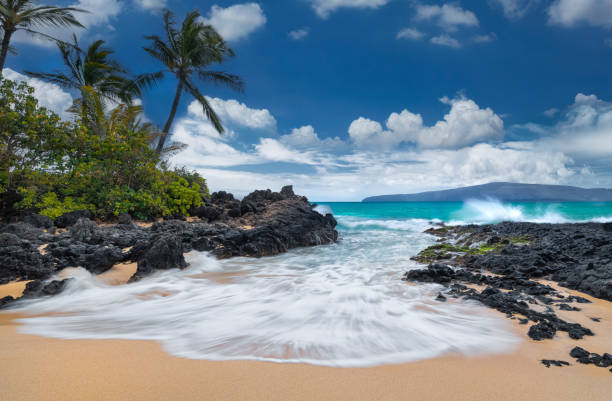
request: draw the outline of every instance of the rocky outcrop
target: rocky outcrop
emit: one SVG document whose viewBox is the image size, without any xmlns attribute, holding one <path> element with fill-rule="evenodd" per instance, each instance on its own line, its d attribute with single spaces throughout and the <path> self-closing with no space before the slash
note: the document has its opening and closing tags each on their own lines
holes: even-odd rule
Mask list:
<svg viewBox="0 0 612 401">
<path fill-rule="evenodd" d="M 440 243 L 425 250 L 415 258 L 426 263 L 440 262 L 474 271 L 486 271 L 505 276 L 520 277 L 526 279 L 547 277 L 565 287 L 581 291 L 602 299 L 612 301 L 612 230 L 608 223 L 560 224 L 543 224 L 506 222 L 494 225 L 447 227 L 427 230 L 427 232 L 440 238 Z"/>
<path fill-rule="evenodd" d="M 55 225 L 49 226 L 50 221 L 36 215 L 18 223 L 0 225 L 0 284 L 15 280 L 39 280 L 48 278 L 65 267 L 82 267 L 95 274 L 105 272 L 118 262 L 138 262 L 138 269 L 134 279 L 138 279 L 156 270 L 186 267 L 184 253 L 194 250 L 207 251 L 220 258 L 239 256 L 257 257 L 274 255 L 298 247 L 328 244 L 337 241 L 336 220 L 330 215 L 324 216 L 315 211 L 305 197 L 295 195 L 291 187 L 285 187 L 281 192 L 255 191 L 240 202 L 231 194 L 223 192 L 213 193 L 206 201 L 206 205 L 193 210 L 194 219 L 187 221 L 171 219 L 156 222 L 150 227 L 134 224 L 129 215 L 121 215 L 116 225 L 100 225 L 89 219 L 90 215 L 88 211 L 71 212 L 55 220 Z M 68 227 L 60 232 L 56 232 L 55 227 Z"/>
<path fill-rule="evenodd" d="M 564 294 L 549 285 L 543 284 L 538 279 L 547 279 L 555 281 L 562 286 L 579 290 L 612 302 L 612 230 L 609 224 L 546 224 L 512 223 L 507 222 L 494 225 L 449 227 L 443 226 L 426 230 L 430 234 L 439 238 L 436 244 L 422 251 L 412 259 L 428 264 L 427 268 L 407 271 L 403 280 L 437 283 L 448 287 L 438 298 L 448 296 L 479 301 L 486 306 L 497 310 L 525 325 L 532 322 L 526 334 L 532 339 L 538 341 L 554 338 L 558 332 L 566 332 L 570 338 L 577 340 L 595 334 L 589 328 L 563 320 L 555 313 L 559 310 L 579 312 L 582 304 L 591 302 L 582 297 Z M 592 363 L 606 368 L 612 363 L 610 354 L 601 355 L 588 353 L 577 346 L 571 353 L 580 363 Z M 564 361 L 542 360 L 546 367 L 566 365 Z M 592 318 L 595 323 L 600 319 Z"/>
</svg>

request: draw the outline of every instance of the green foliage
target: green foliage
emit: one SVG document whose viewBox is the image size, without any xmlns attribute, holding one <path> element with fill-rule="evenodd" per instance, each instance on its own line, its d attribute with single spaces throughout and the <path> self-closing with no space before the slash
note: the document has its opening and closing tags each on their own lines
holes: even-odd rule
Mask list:
<svg viewBox="0 0 612 401">
<path fill-rule="evenodd" d="M 76 210 L 93 210 L 95 206 L 85 203 L 85 199 L 74 199 L 71 197 L 66 197 L 62 200 L 59 200 L 57 194 L 54 192 L 47 192 L 40 197 L 40 201 L 36 203 L 36 207 L 41 210 L 39 213 L 54 219 L 68 212 Z"/>
<path fill-rule="evenodd" d="M 157 134 L 149 124 L 141 124 L 138 120 L 142 110 L 138 107 L 121 105 L 111 112 L 98 126 L 100 130 L 92 130 L 84 120 L 86 116 L 73 123 L 62 122 L 56 115 L 38 106 L 32 90 L 25 85 L 5 80 L 0 82 L 0 167 L 0 183 L 3 198 L 10 198 L 7 193 L 17 193 L 20 199 L 12 205 L 18 212 L 35 211 L 53 218 L 70 211 L 87 209 L 102 219 L 128 212 L 141 220 L 180 213 L 187 215 L 192 207 L 200 206 L 208 192 L 205 179 L 196 173 L 180 169 L 172 170 L 167 168 L 151 145 Z"/>
</svg>

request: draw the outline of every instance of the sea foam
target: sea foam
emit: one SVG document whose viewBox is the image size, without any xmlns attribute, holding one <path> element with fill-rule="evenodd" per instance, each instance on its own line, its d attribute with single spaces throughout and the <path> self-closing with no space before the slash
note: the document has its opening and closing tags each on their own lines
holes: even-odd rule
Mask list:
<svg viewBox="0 0 612 401">
<path fill-rule="evenodd" d="M 63 294 L 50 298 L 23 302 L 17 305 L 21 313 L 50 315 L 20 319 L 22 332 L 60 338 L 156 340 L 170 353 L 185 358 L 219 360 L 253 360 L 308 363 L 317 365 L 354 367 L 407 362 L 450 353 L 475 354 L 509 351 L 519 342 L 504 319 L 476 303 L 450 300 L 443 304 L 433 299 L 443 287 L 433 284 L 407 284 L 400 279 L 404 271 L 420 267 L 409 258 L 435 241 L 421 231 L 428 226 L 424 220 L 408 221 L 402 229 L 390 230 L 381 228 L 390 221 L 378 224 L 353 217 L 339 217 L 341 226 L 370 227 L 366 229 L 341 230 L 341 241 L 334 245 L 293 250 L 283 255 L 258 259 L 238 258 L 221 261 L 202 253 L 189 254 L 189 269 L 160 272 L 137 282 L 115 287 L 109 286 L 87 273 L 78 274 Z"/>
</svg>

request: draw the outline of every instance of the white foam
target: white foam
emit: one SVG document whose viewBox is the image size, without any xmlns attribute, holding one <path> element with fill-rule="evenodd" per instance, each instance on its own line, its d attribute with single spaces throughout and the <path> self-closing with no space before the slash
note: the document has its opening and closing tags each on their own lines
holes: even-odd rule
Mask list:
<svg viewBox="0 0 612 401">
<path fill-rule="evenodd" d="M 330 206 L 326 205 L 316 205 L 313 210 L 324 216 L 327 214 L 333 214 L 333 212 Z"/>
<path fill-rule="evenodd" d="M 493 223 L 504 221 L 544 223 L 564 223 L 572 221 L 554 209 L 554 206 L 542 206 L 530 214 L 526 212 L 524 206 L 502 203 L 500 200 L 490 199 L 484 200 L 469 200 L 465 202 L 461 210 L 455 213 L 456 218 L 450 221 L 449 224 L 456 225 L 470 224 L 474 223 L 478 224 Z"/>
<path fill-rule="evenodd" d="M 506 320 L 473 303 L 457 302 L 438 303 L 432 299 L 443 288 L 434 284 L 410 285 L 399 280 L 405 270 L 418 266 L 408 258 L 433 241 L 429 236 L 421 234 L 423 221 L 413 222 L 413 230 L 347 231 L 337 245 L 299 249 L 280 256 L 258 259 L 239 258 L 219 261 L 205 254 L 194 253 L 189 256 L 191 267 L 183 271 L 175 270 L 157 273 L 138 282 L 116 287 L 108 286 L 90 275 L 77 275 L 65 293 L 46 299 L 28 301 L 18 305 L 21 313 L 59 312 L 67 314 L 22 319 L 21 332 L 61 338 L 156 340 L 161 342 L 167 351 L 178 356 L 197 359 L 228 360 L 233 359 L 307 363 L 330 366 L 365 366 L 413 361 L 452 352 L 471 354 L 508 351 L 518 343 Z"/>
</svg>

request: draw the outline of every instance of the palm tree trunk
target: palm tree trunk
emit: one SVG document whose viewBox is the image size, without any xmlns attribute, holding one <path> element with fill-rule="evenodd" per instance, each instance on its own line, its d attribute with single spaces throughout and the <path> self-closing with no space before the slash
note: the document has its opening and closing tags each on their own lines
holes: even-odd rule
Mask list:
<svg viewBox="0 0 612 401">
<path fill-rule="evenodd" d="M 163 130 L 162 136 L 160 137 L 156 151 L 157 154 L 160 154 L 163 149 L 166 140 L 170 130 L 171 126 L 176 114 L 180 99 L 181 94 L 183 89 L 183 80 L 179 78 L 179 81 L 177 89 L 170 114 L 166 123 Z"/>
<path fill-rule="evenodd" d="M 4 67 L 8 52 L 9 48 L 10 42 L 11 37 L 14 32 L 14 30 L 5 30 L 4 32 L 4 36 L 2 42 L 0 52 L 0 78 L 2 75 L 2 71 Z"/>
</svg>

